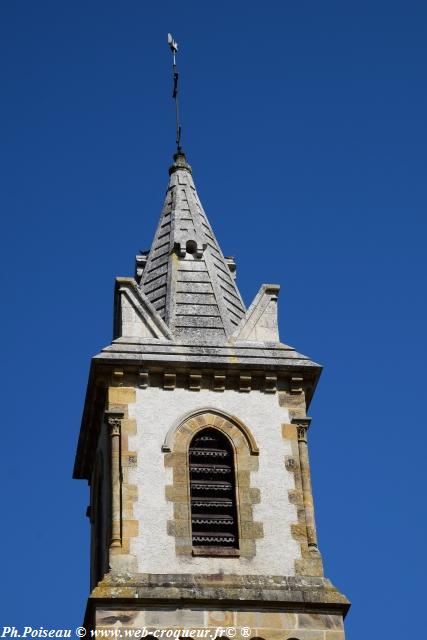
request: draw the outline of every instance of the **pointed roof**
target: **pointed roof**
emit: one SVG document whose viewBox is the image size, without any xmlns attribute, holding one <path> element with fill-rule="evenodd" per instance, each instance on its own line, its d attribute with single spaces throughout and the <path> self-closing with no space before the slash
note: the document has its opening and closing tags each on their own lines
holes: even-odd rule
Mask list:
<svg viewBox="0 0 427 640">
<path fill-rule="evenodd" d="M 169 171 L 170 178 L 165 200 L 158 227 L 144 266 L 139 284 L 141 290 L 169 328 L 177 341 L 223 343 L 231 336 L 244 317 L 246 310 L 230 269 L 234 266 L 225 259 L 201 204 L 193 181 L 191 168 L 181 151 L 174 156 L 174 162 Z"/>
</svg>

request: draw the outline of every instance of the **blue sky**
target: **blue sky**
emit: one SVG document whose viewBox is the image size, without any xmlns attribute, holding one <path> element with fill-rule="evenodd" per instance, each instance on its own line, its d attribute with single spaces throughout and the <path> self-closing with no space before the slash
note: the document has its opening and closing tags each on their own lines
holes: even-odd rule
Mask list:
<svg viewBox="0 0 427 640">
<path fill-rule="evenodd" d="M 425 434 L 423 409 L 425 356 L 426 152 L 426 81 L 427 6 L 423 1 L 295 2 L 105 2 L 3 1 L 0 6 L 1 166 L 3 333 L 2 515 L 0 625 L 74 627 L 81 623 L 88 590 L 87 486 L 71 477 L 90 358 L 111 340 L 114 277 L 133 274 L 134 254 L 150 245 L 161 207 L 174 143 L 174 122 L 167 31 L 172 31 L 180 45 L 183 141 L 203 204 L 225 254 L 236 256 L 239 288 L 248 305 L 263 282 L 279 282 L 281 339 L 326 366 L 312 404 L 311 458 L 319 538 L 327 575 L 354 603 L 347 619 L 347 639 L 418 637 L 425 585 Z"/>
</svg>

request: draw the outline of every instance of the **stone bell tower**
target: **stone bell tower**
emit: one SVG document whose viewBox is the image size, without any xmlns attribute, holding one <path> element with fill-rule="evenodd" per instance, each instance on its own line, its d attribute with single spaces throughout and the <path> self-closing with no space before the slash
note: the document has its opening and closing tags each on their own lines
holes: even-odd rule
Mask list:
<svg viewBox="0 0 427 640">
<path fill-rule="evenodd" d="M 116 628 L 143 629 L 148 633 L 174 629 L 182 637 L 191 630 L 211 630 L 213 638 L 217 627 L 235 627 L 237 637 L 292 640 L 343 640 L 343 620 L 350 603 L 323 575 L 322 559 L 318 548 L 311 487 L 307 437 L 311 420 L 306 414 L 322 368 L 279 340 L 277 318 L 278 285 L 264 284 L 247 310 L 235 283 L 236 267 L 233 259 L 224 257 L 198 197 L 186 156 L 180 151 L 169 170 L 169 182 L 160 221 L 150 250 L 137 256 L 135 277 L 116 278 L 113 342 L 93 358 L 73 477 L 87 480 L 90 486 L 91 560 L 91 588 L 84 625 L 92 629 Z"/>
</svg>

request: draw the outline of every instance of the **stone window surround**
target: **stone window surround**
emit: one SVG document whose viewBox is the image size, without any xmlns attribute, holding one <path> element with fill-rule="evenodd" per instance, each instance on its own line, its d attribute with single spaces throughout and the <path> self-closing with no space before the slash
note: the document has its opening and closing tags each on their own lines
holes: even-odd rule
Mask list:
<svg viewBox="0 0 427 640">
<path fill-rule="evenodd" d="M 260 490 L 250 486 L 250 472 L 258 470 L 259 449 L 251 432 L 241 421 L 225 412 L 210 408 L 203 408 L 185 415 L 170 428 L 162 448 L 165 453 L 165 466 L 172 469 L 172 485 L 166 486 L 166 498 L 173 503 L 173 518 L 168 521 L 168 533 L 175 537 L 176 554 L 182 556 L 223 556 L 253 558 L 256 552 L 256 539 L 264 537 L 262 523 L 253 521 L 253 505 L 260 501 Z M 239 550 L 220 547 L 205 549 L 193 547 L 191 537 L 191 515 L 188 450 L 194 435 L 207 427 L 216 428 L 230 440 L 234 453 L 234 462 L 236 478 L 236 501 L 238 521 Z"/>
</svg>

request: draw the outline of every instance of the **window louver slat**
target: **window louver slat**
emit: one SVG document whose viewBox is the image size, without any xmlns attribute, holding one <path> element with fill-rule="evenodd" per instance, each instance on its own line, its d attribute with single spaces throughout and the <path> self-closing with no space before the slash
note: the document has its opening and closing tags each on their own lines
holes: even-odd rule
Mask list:
<svg viewBox="0 0 427 640">
<path fill-rule="evenodd" d="M 232 548 L 238 548 L 238 537 L 234 461 L 232 448 L 226 437 L 220 432 L 212 428 L 208 428 L 196 434 L 191 443 L 189 452 L 192 532 L 192 541 L 194 546 L 218 546 Z"/>
</svg>

